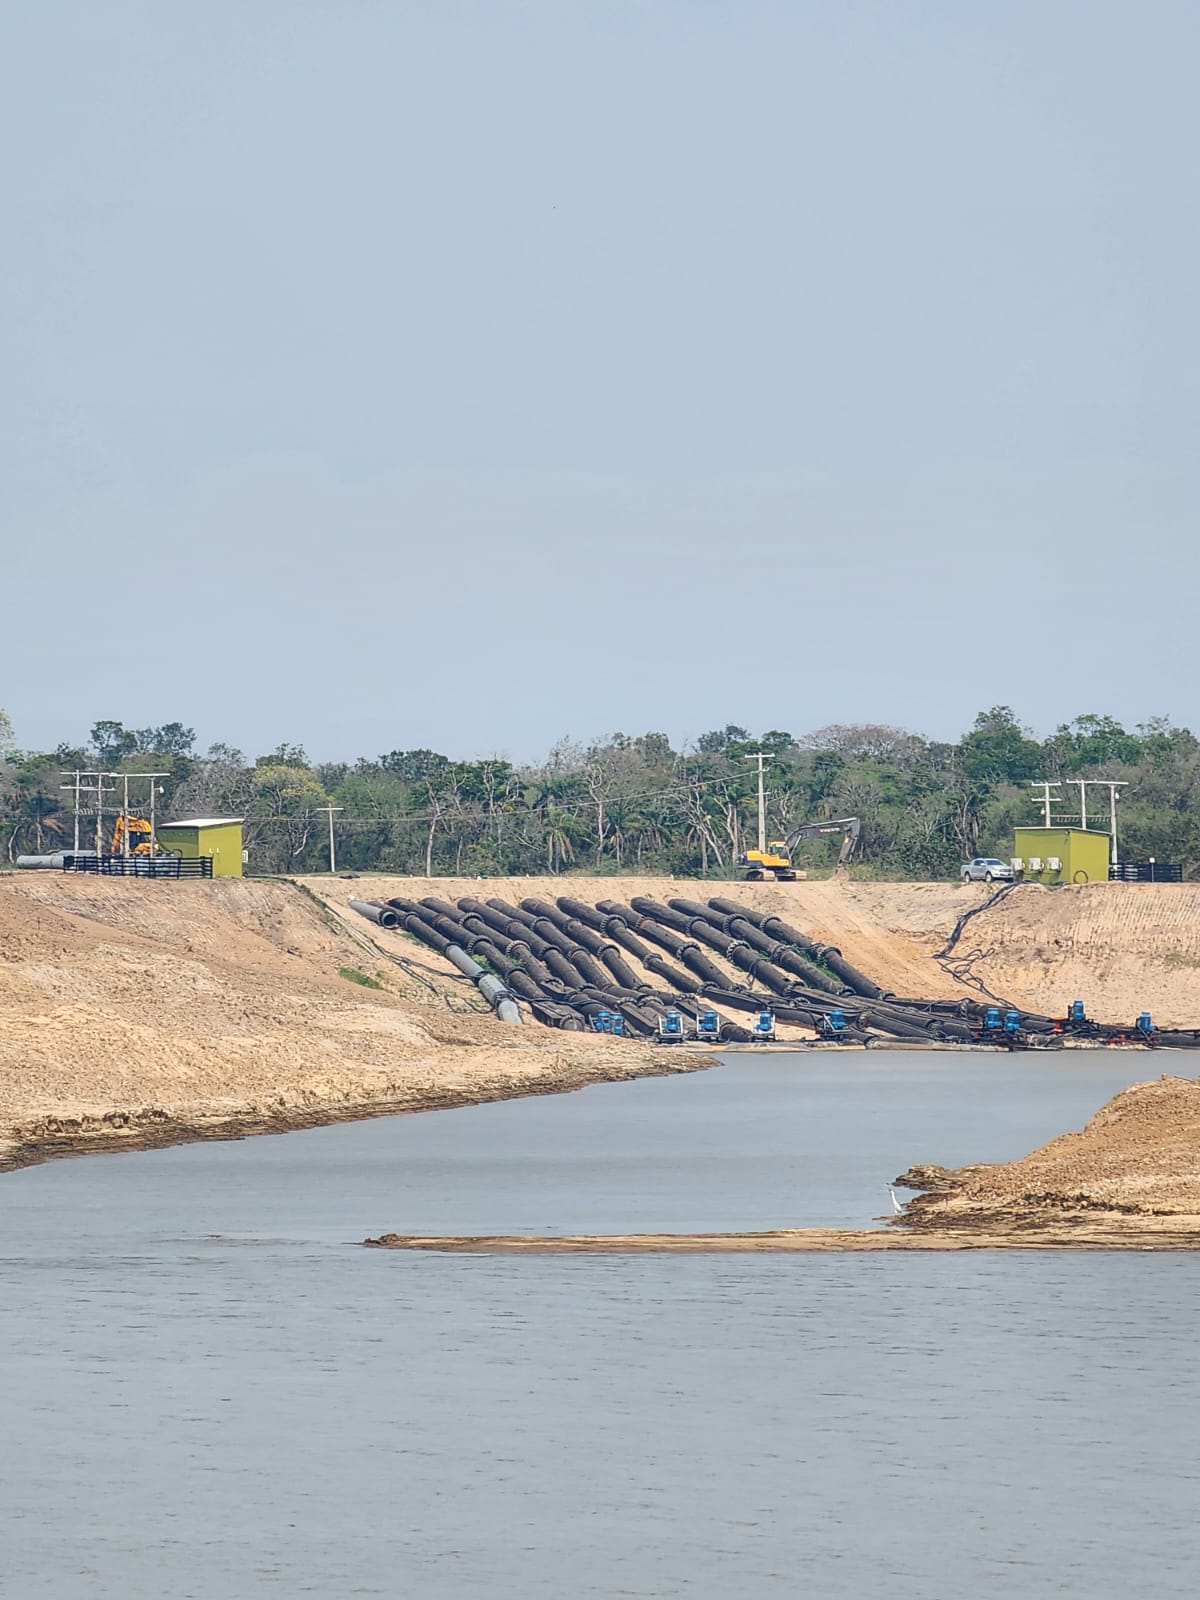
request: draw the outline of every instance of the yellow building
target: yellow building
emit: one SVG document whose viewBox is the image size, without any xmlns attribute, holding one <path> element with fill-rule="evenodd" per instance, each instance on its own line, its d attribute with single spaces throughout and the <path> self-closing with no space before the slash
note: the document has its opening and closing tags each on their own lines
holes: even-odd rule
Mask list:
<svg viewBox="0 0 1200 1600">
<path fill-rule="evenodd" d="M 1107 833 L 1068 827 L 1023 827 L 1015 829 L 1013 859 L 1014 868 L 1025 881 L 1038 881 L 1046 883 L 1073 883 L 1108 882 L 1111 838 Z"/>
<path fill-rule="evenodd" d="M 243 876 L 243 818 L 211 818 L 186 820 L 159 824 L 156 830 L 158 841 L 164 849 L 177 853 L 185 859 L 211 857 L 213 877 Z"/>
</svg>

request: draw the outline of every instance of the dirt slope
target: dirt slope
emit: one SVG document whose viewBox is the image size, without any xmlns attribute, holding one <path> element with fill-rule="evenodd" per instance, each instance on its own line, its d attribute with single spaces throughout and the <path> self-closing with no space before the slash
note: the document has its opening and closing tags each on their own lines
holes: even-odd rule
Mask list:
<svg viewBox="0 0 1200 1600">
<path fill-rule="evenodd" d="M 843 953 L 887 988 L 910 996 L 973 994 L 932 959 L 963 911 L 984 903 L 985 888 L 950 884 L 811 883 L 721 885 L 637 878 L 496 880 L 312 879 L 298 885 L 261 881 L 182 883 L 100 880 L 54 873 L 0 875 L 0 1164 L 76 1143 L 168 1141 L 209 1131 L 272 1127 L 573 1086 L 598 1079 L 666 1070 L 662 1053 L 633 1042 L 506 1026 L 481 1013 L 475 989 L 416 941 L 377 929 L 348 910 L 349 897 L 499 895 L 509 900 L 567 892 L 594 899 L 723 895 L 780 915 Z M 1102 1020 L 1125 1021 L 1147 1006 L 1164 1025 L 1200 1023 L 1200 885 L 1098 885 L 1052 891 L 1025 886 L 969 923 L 956 953 L 995 991 L 1034 1009 L 1057 1012 L 1078 994 Z M 340 967 L 382 975 L 383 990 L 360 987 L 339 976 Z"/>
<path fill-rule="evenodd" d="M 1114 1097 L 1081 1131 L 1062 1135 L 1020 1161 L 948 1172 L 920 1168 L 905 1177 L 935 1190 L 910 1202 L 907 1220 L 932 1228 L 1039 1228 L 1069 1223 L 1083 1225 L 1126 1219 L 1130 1226 L 1186 1225 L 1200 1233 L 1200 1080 L 1163 1077 L 1160 1081 L 1135 1085 Z"/>
<path fill-rule="evenodd" d="M 1148 1008 L 1161 1026 L 1194 1026 L 1200 1023 L 1200 884 L 1092 884 L 1051 889 L 1025 884 L 967 925 L 956 956 L 981 952 L 973 968 L 993 990 L 1057 1015 L 1076 997 L 1084 998 L 1091 1012 L 1104 1020 L 1129 1021 Z"/>
<path fill-rule="evenodd" d="M 457 1103 L 667 1069 L 661 1054 L 630 1042 L 507 1026 L 476 1010 L 478 998 L 467 982 L 419 961 L 407 971 L 389 962 L 360 937 L 295 885 L 264 882 L 154 883 L 34 873 L 0 878 L 0 1164 L 62 1141 L 162 1142 L 227 1126 L 283 1127 L 375 1110 Z M 365 988 L 338 975 L 341 967 L 380 974 L 385 990 Z"/>
<path fill-rule="evenodd" d="M 1200 1025 L 1200 884 L 1165 885 L 1099 884 L 1050 890 L 1038 885 L 1020 885 L 1000 903 L 970 920 L 954 953 L 956 970 L 976 974 L 993 993 L 1032 1010 L 1058 1015 L 1078 996 L 1101 1021 L 1130 1022 L 1146 1008 L 1161 1026 Z M 814 938 L 838 946 L 849 960 L 893 993 L 912 997 L 982 997 L 980 990 L 933 960 L 963 912 L 983 905 L 992 891 L 983 885 L 818 881 L 789 884 L 724 884 L 632 877 L 478 880 L 391 878 L 369 875 L 354 880 L 319 878 L 303 880 L 335 907 L 350 899 L 500 897 L 513 903 L 528 895 L 552 899 L 561 892 L 590 900 L 609 898 L 626 901 L 639 894 L 665 901 L 674 896 L 703 900 L 717 894 L 780 916 Z"/>
<path fill-rule="evenodd" d="M 823 881 L 786 884 L 701 882 L 695 880 L 629 877 L 571 878 L 448 879 L 394 878 L 371 875 L 353 879 L 318 877 L 299 880 L 335 907 L 345 907 L 350 898 L 385 900 L 394 896 L 418 900 L 430 896 L 455 901 L 461 897 L 501 898 L 513 904 L 528 896 L 552 900 L 561 893 L 593 902 L 609 898 L 627 903 L 636 895 L 646 896 L 664 903 L 676 896 L 703 902 L 714 895 L 736 900 L 755 910 L 780 916 L 817 939 L 840 947 L 846 956 L 886 988 L 897 994 L 928 996 L 960 992 L 929 957 L 940 946 L 962 910 L 987 899 L 984 887 L 943 884 L 888 884 Z M 707 952 L 717 965 L 733 974 L 712 952 Z"/>
</svg>

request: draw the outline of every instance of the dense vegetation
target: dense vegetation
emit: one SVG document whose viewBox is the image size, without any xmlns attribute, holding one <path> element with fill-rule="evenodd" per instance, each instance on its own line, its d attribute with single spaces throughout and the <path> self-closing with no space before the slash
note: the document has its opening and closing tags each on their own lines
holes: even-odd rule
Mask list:
<svg viewBox="0 0 1200 1600">
<path fill-rule="evenodd" d="M 52 850 L 72 841 L 72 800 L 60 787 L 75 767 L 164 771 L 161 815 L 244 815 L 252 872 L 296 872 L 328 866 L 325 805 L 336 806 L 338 869 L 490 876 L 514 873 L 620 872 L 726 875 L 756 828 L 756 776 L 749 752 L 766 750 L 769 835 L 777 838 L 799 822 L 856 815 L 863 820 L 859 870 L 882 876 L 925 879 L 955 875 L 963 859 L 978 853 L 1010 854 L 1013 825 L 1040 820 L 1028 784 L 1047 778 L 1062 782 L 1056 819 L 1078 812 L 1077 778 L 1107 778 L 1128 782 L 1119 812 L 1123 857 L 1183 862 L 1189 877 L 1200 871 L 1200 741 L 1189 731 L 1157 718 L 1129 733 L 1111 718 L 1086 714 L 1039 742 L 1002 706 L 983 713 L 957 743 L 939 743 L 888 725 L 834 725 L 799 737 L 774 729 L 756 738 L 735 725 L 705 735 L 688 751 L 676 751 L 663 734 L 616 735 L 588 746 L 560 742 L 538 766 L 516 767 L 499 758 L 460 762 L 431 750 L 400 750 L 350 763 L 310 763 L 301 747 L 285 744 L 252 760 L 221 743 L 198 755 L 192 731 L 178 723 L 135 731 L 111 720 L 95 724 L 86 750 L 62 746 L 49 753 L 16 749 L 9 720 L 0 713 L 0 840 L 8 856 Z M 806 843 L 800 861 L 818 868 L 830 860 L 838 840 Z"/>
</svg>

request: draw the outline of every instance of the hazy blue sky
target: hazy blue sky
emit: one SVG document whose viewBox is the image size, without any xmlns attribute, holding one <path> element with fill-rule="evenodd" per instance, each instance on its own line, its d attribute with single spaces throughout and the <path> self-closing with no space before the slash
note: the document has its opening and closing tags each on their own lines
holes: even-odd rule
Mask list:
<svg viewBox="0 0 1200 1600">
<path fill-rule="evenodd" d="M 888 720 L 944 737 L 999 700 L 1043 731 L 1083 710 L 1198 721 L 1190 624 L 1197 583 L 1198 5 L 1164 0 L 822 0 L 269 0 L 200 4 L 9 2 L 0 19 L 0 192 L 2 199 L 0 694 L 26 747 L 80 739 L 98 716 L 140 725 L 176 718 L 255 753 L 288 739 L 324 759 L 412 746 L 532 758 L 559 736 L 662 729 L 679 740 L 729 721 L 801 731 L 835 720 Z"/>
</svg>

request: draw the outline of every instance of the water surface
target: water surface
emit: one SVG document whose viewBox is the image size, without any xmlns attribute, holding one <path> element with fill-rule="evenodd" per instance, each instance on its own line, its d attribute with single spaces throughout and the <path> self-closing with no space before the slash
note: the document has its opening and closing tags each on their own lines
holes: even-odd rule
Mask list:
<svg viewBox="0 0 1200 1600">
<path fill-rule="evenodd" d="M 1200 1270 L 1186 1254 L 578 1258 L 465 1258 L 364 1251 L 346 1243 L 377 1231 L 605 1231 L 864 1225 L 889 1206 L 885 1182 L 912 1160 L 1007 1159 L 1082 1121 L 1116 1089 L 1146 1073 L 1146 1057 L 1078 1052 L 1053 1058 L 812 1053 L 735 1057 L 714 1072 L 236 1143 L 54 1163 L 0 1181 L 0 1348 L 4 1401 L 2 1592 L 17 1595 L 245 1600 L 262 1595 L 565 1596 L 865 1596 L 919 1587 L 923 1596 L 1192 1594 Z"/>
</svg>

